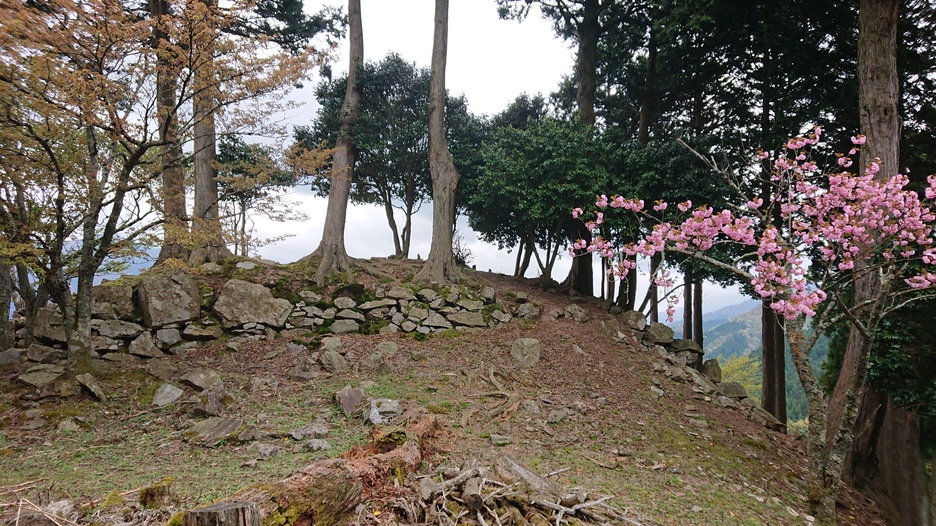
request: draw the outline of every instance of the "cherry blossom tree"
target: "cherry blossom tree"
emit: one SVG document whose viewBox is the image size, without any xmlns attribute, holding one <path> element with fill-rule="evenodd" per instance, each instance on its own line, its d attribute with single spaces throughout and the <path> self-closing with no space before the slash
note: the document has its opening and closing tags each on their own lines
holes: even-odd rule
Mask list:
<svg viewBox="0 0 936 526">
<path fill-rule="evenodd" d="M 596 236 L 589 244 L 579 239 L 569 251 L 586 250 L 614 260 L 611 272 L 623 277 L 639 257 L 691 257 L 731 272 L 741 278 L 785 320 L 785 334 L 798 376 L 806 393 L 809 407 L 808 442 L 809 464 L 808 505 L 819 524 L 834 524 L 836 495 L 844 459 L 853 442 L 853 425 L 857 407 L 849 407 L 837 428 L 826 430 L 829 401 L 810 366 L 809 354 L 824 331 L 836 322 L 847 322 L 865 341 L 858 360 L 858 372 L 846 385 L 836 387 L 849 391 L 848 401 L 856 406 L 867 374 L 869 355 L 879 323 L 887 314 L 911 302 L 933 296 L 929 291 L 936 282 L 936 247 L 932 238 L 936 218 L 931 201 L 936 198 L 936 176 L 930 176 L 923 198 L 908 188 L 907 176 L 882 174 L 880 160 L 870 160 L 860 175 L 848 171 L 866 137 L 852 136 L 853 147 L 847 154 L 839 155 L 832 169 L 824 170 L 810 157 L 820 141 L 821 129 L 817 127 L 810 134 L 790 139 L 775 156 L 761 150 L 756 160 L 769 163 L 770 180 L 758 181 L 755 169 L 736 174 L 719 168 L 712 159 L 705 160 L 726 182 L 743 204 L 718 211 L 686 201 L 672 206 L 662 201 L 650 204 L 652 214 L 644 201 L 616 196 L 598 196 L 594 215 L 586 225 L 597 234 L 606 214 L 621 212 L 636 214 L 641 221 L 650 222 L 648 235 L 615 251 L 612 241 Z M 858 303 L 849 292 L 857 281 L 873 274 L 879 281 L 878 292 Z M 746 249 L 741 257 L 730 263 L 715 257 L 713 247 L 730 243 Z M 672 288 L 675 282 L 663 266 L 653 279 L 660 287 Z M 771 202 L 755 196 L 763 183 L 772 186 Z M 668 295 L 668 315 L 673 315 L 677 296 Z M 572 216 L 587 216 L 578 207 Z"/>
</svg>

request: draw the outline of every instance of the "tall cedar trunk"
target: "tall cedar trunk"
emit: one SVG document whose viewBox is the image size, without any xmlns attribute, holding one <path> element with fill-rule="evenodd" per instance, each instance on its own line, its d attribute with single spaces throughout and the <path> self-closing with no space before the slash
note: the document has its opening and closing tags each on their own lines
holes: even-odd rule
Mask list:
<svg viewBox="0 0 936 526">
<path fill-rule="evenodd" d="M 453 240 L 455 209 L 455 193 L 460 176 L 455 167 L 448 147 L 444 126 L 445 74 L 447 52 L 448 26 L 448 0 L 436 0 L 435 6 L 433 43 L 431 64 L 429 106 L 429 158 L 433 199 L 433 222 L 431 248 L 425 263 L 414 279 L 442 284 L 447 281 L 458 281 L 459 274 L 454 261 L 452 244 Z"/>
<path fill-rule="evenodd" d="M 524 237 L 519 237 L 518 245 L 516 249 L 517 253 L 515 261 L 515 265 L 513 275 L 515 277 L 520 277 L 520 272 L 519 274 L 522 259 L 524 252 Z"/>
<path fill-rule="evenodd" d="M 18 262 L 15 266 L 16 272 L 17 289 L 22 303 L 23 313 L 25 320 L 25 337 L 24 346 L 27 347 L 34 342 L 33 330 L 38 310 L 47 305 L 49 298 L 48 287 L 44 282 L 40 282 L 33 290 L 33 285 L 30 281 L 31 270 L 24 264 Z"/>
<path fill-rule="evenodd" d="M 764 301 L 762 306 L 762 407 L 782 423 L 786 424 L 785 373 L 785 336 L 781 319 L 771 307 L 769 301 Z"/>
<path fill-rule="evenodd" d="M 893 177 L 898 171 L 900 124 L 898 109 L 899 92 L 896 59 L 897 29 L 899 6 L 899 0 L 861 0 L 859 6 L 858 73 L 859 83 L 859 114 L 862 133 L 867 136 L 867 141 L 861 148 L 859 170 L 876 160 L 880 166 L 877 178 Z M 828 403 L 827 432 L 830 439 L 827 444 L 827 456 L 841 465 L 843 455 L 852 447 L 852 429 L 856 422 L 873 336 L 873 332 L 866 336 L 853 327 L 850 332 L 839 376 Z M 881 293 L 882 285 L 876 274 L 870 272 L 856 279 L 854 293 L 856 305 L 878 298 Z M 862 451 L 858 451 L 852 458 L 869 458 L 871 444 L 864 443 Z M 855 273 L 860 273 L 865 269 L 863 265 L 856 265 Z M 858 308 L 859 318 L 870 309 Z M 918 447 L 918 445 L 903 443 L 903 447 Z M 910 485 L 915 486 L 923 481 L 911 481 Z M 839 477 L 844 466 L 838 465 Z M 847 469 L 853 471 L 854 465 Z"/>
<path fill-rule="evenodd" d="M 652 120 L 653 108 L 655 104 L 656 88 L 656 68 L 657 44 L 655 31 L 651 23 L 648 46 L 647 70 L 639 114 L 638 131 L 638 141 L 643 145 L 648 144 L 650 139 L 650 128 Z"/>
<path fill-rule="evenodd" d="M 603 8 L 598 0 L 585 0 L 581 19 L 577 24 L 575 29 L 578 42 L 575 69 L 575 79 L 577 88 L 576 99 L 579 115 L 586 126 L 592 126 L 596 123 L 595 104 L 597 81 L 598 44 L 602 29 L 600 22 L 600 15 Z M 574 258 L 566 282 L 569 287 L 581 294 L 590 296 L 594 295 L 593 254 L 585 252 Z M 582 223 L 577 228 L 579 237 L 587 241 L 591 241 L 591 234 Z"/>
<path fill-rule="evenodd" d="M 917 415 L 900 407 L 887 395 L 874 389 L 869 388 L 864 391 L 855 428 L 856 433 L 854 448 L 847 458 L 843 477 L 847 482 L 868 492 L 891 520 L 895 524 L 907 526 L 923 526 L 929 524 L 926 493 L 926 474 L 919 441 L 920 435 L 920 420 Z"/>
<path fill-rule="evenodd" d="M 594 289 L 593 254 L 582 249 L 573 259 L 569 274 L 567 278 L 566 283 L 570 288 L 581 294 L 589 296 L 593 295 Z M 583 222 L 579 220 L 575 220 L 575 225 L 578 237 L 590 243 L 592 239 L 592 235 Z"/>
<path fill-rule="evenodd" d="M 332 164 L 328 202 L 321 243 L 312 256 L 321 256 L 315 279 L 320 286 L 325 284 L 326 277 L 333 272 L 348 272 L 352 263 L 345 248 L 344 239 L 348 201 L 357 151 L 350 137 L 352 125 L 357 121 L 360 109 L 361 90 L 358 78 L 363 62 L 363 38 L 360 0 L 349 0 L 349 35 L 350 57 L 347 85 L 340 118 L 341 128 Z"/>
<path fill-rule="evenodd" d="M 693 309 L 694 305 L 693 298 L 693 292 L 691 271 L 686 271 L 684 274 L 684 292 L 683 324 L 682 335 L 683 339 L 693 340 L 693 330 L 694 326 L 693 321 Z"/>
<path fill-rule="evenodd" d="M 703 317 L 702 308 L 703 310 L 702 281 L 697 279 L 693 285 L 694 290 L 693 299 L 693 305 L 694 315 L 693 319 L 694 325 L 694 334 L 693 341 L 697 344 L 704 350 Z"/>
<path fill-rule="evenodd" d="M 12 271 L 12 267 L 8 262 L 0 261 L 0 349 L 5 350 L 13 345 L 13 333 L 11 324 L 9 323 L 10 317 L 10 307 L 13 295 Z"/>
<path fill-rule="evenodd" d="M 393 205 L 388 193 L 385 188 L 380 188 L 384 209 L 388 224 L 391 230 L 394 243 L 394 257 L 399 258 L 403 258 L 403 252 L 400 234 L 395 219 Z"/>
<path fill-rule="evenodd" d="M 211 27 L 205 30 L 200 41 L 201 48 L 197 54 L 199 63 L 194 72 L 196 90 L 193 96 L 194 167 L 195 177 L 194 203 L 192 219 L 192 235 L 195 247 L 189 258 L 190 263 L 195 264 L 220 260 L 232 255 L 224 244 L 218 208 L 218 190 L 216 156 L 216 134 L 215 111 L 217 87 L 215 81 L 213 63 L 215 28 Z M 216 0 L 200 0 L 205 4 L 206 10 L 213 13 L 217 8 Z M 203 23 L 209 25 L 214 24 L 209 14 Z"/>
<path fill-rule="evenodd" d="M 585 0 L 584 5 L 584 10 L 582 18 L 577 27 L 578 47 L 575 66 L 577 90 L 576 97 L 579 114 L 584 124 L 591 126 L 595 124 L 595 104 L 597 80 L 598 45 L 601 29 L 599 18 L 602 9 L 599 0 Z"/>
<path fill-rule="evenodd" d="M 177 89 L 176 82 L 178 71 L 170 65 L 171 61 L 166 55 L 167 51 L 159 48 L 167 42 L 167 32 L 163 29 L 168 22 L 169 9 L 168 0 L 150 0 L 150 14 L 157 20 L 153 34 L 154 45 L 157 50 L 156 79 L 158 98 L 158 122 L 161 147 L 162 193 L 164 225 L 162 246 L 156 262 L 161 262 L 171 258 L 187 259 L 188 254 L 183 242 L 187 235 L 188 229 L 186 221 L 185 192 L 181 144 L 178 139 L 177 101 L 176 94 Z"/>
</svg>

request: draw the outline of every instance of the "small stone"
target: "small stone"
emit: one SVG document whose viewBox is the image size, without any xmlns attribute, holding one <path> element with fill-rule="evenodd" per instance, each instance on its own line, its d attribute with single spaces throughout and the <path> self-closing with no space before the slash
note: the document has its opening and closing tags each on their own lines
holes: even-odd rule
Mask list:
<svg viewBox="0 0 936 526">
<path fill-rule="evenodd" d="M 404 300 L 411 301 L 416 299 L 415 295 L 414 295 L 410 289 L 405 288 L 398 286 L 393 286 L 386 294 L 387 297 L 397 300 Z"/>
<path fill-rule="evenodd" d="M 221 383 L 221 378 L 215 371 L 208 369 L 196 369 L 186 374 L 180 378 L 181 382 L 194 388 L 200 390 L 204 390 Z"/>
<path fill-rule="evenodd" d="M 714 359 L 705 360 L 702 365 L 701 372 L 704 376 L 714 383 L 718 383 L 722 381 L 722 371 L 718 360 L 713 358 Z"/>
<path fill-rule="evenodd" d="M 323 298 L 318 294 L 309 290 L 303 290 L 298 293 L 299 297 L 308 304 L 314 304 L 320 302 Z"/>
<path fill-rule="evenodd" d="M 354 309 L 357 305 L 356 301 L 351 298 L 347 297 L 336 297 L 333 302 L 336 308 L 341 309 Z"/>
<path fill-rule="evenodd" d="M 693 505 L 691 508 L 691 512 L 695 513 L 699 513 L 703 511 L 703 508 L 697 505 Z"/>
<path fill-rule="evenodd" d="M 532 400 L 525 399 L 521 401 L 522 408 L 528 412 L 532 414 L 537 415 L 541 413 L 541 410 L 539 406 L 536 402 Z"/>
<path fill-rule="evenodd" d="M 236 268 L 244 270 L 252 270 L 256 268 L 257 268 L 257 264 L 250 261 L 241 261 L 236 264 Z"/>
<path fill-rule="evenodd" d="M 282 354 L 283 350 L 279 349 L 268 352 L 261 358 L 264 360 L 269 360 L 274 358 Z"/>
<path fill-rule="evenodd" d="M 363 389 L 369 389 L 373 388 L 377 386 L 377 383 L 371 380 L 365 380 L 360 383 L 360 388 Z"/>
<path fill-rule="evenodd" d="M 128 350 L 130 354 L 147 358 L 160 358 L 165 356 L 165 355 L 154 342 L 152 335 L 148 332 L 143 332 L 135 339 L 130 344 Z"/>
<path fill-rule="evenodd" d="M 317 439 L 311 439 L 305 442 L 304 446 L 306 450 L 314 452 L 319 451 L 326 450 L 330 449 L 330 445 L 327 440 L 321 439 L 315 438 Z"/>
<path fill-rule="evenodd" d="M 94 395 L 95 398 L 102 402 L 106 402 L 107 397 L 104 391 L 93 376 L 88 373 L 75 375 L 75 379 L 90 392 Z"/>
<path fill-rule="evenodd" d="M 336 318 L 340 320 L 355 320 L 359 322 L 364 322 L 366 319 L 365 315 L 357 311 L 349 309 L 344 309 L 336 313 Z M 354 332 L 352 331 L 345 331 L 348 332 Z"/>
<path fill-rule="evenodd" d="M 155 392 L 151 405 L 158 407 L 164 407 L 169 404 L 174 402 L 183 395 L 184 391 L 169 383 L 164 383 Z"/>
<path fill-rule="evenodd" d="M 484 286 L 481 291 L 481 295 L 482 299 L 485 304 L 492 304 L 496 302 L 496 290 L 489 286 Z"/>
<path fill-rule="evenodd" d="M 343 373 L 349 371 L 349 365 L 346 359 L 335 351 L 331 350 L 324 351 L 319 359 L 323 369 L 330 373 L 337 374 Z"/>
<path fill-rule="evenodd" d="M 492 445 L 500 447 L 501 446 L 509 445 L 511 442 L 511 438 L 508 436 L 496 434 L 491 434 L 490 438 Z"/>
<path fill-rule="evenodd" d="M 64 367 L 48 364 L 42 364 L 30 368 L 26 373 L 19 376 L 18 380 L 29 385 L 36 387 L 41 387 L 56 380 L 65 374 Z"/>
<path fill-rule="evenodd" d="M 168 351 L 170 354 L 178 356 L 186 353 L 198 347 L 198 342 L 191 341 L 177 344 L 169 348 Z"/>
<path fill-rule="evenodd" d="M 224 416 L 228 406 L 234 404 L 234 397 L 222 388 L 221 384 L 216 384 L 200 393 L 197 397 L 193 412 L 196 416 Z"/>
<path fill-rule="evenodd" d="M 514 315 L 521 320 L 533 319 L 537 319 L 540 317 L 542 310 L 539 306 L 531 303 L 522 303 L 515 309 Z"/>
<path fill-rule="evenodd" d="M 378 351 L 369 354 L 362 364 L 362 370 L 373 372 L 379 374 L 386 372 L 388 366 L 386 359 L 382 353 Z"/>
<path fill-rule="evenodd" d="M 213 447 L 225 440 L 236 440 L 238 435 L 242 432 L 244 425 L 244 420 L 235 418 L 210 418 L 197 423 L 183 433 L 183 437 L 190 442 L 202 445 L 206 447 Z"/>
<path fill-rule="evenodd" d="M 164 348 L 168 348 L 182 341 L 182 337 L 180 332 L 178 329 L 170 328 L 164 328 L 156 331 L 156 343 Z"/>
<path fill-rule="evenodd" d="M 0 367 L 8 365 L 16 365 L 22 363 L 22 355 L 19 349 L 14 348 L 10 348 L 5 351 L 0 352 Z"/>
<path fill-rule="evenodd" d="M 511 354 L 520 364 L 523 368 L 530 368 L 537 364 L 540 358 L 540 352 L 541 346 L 538 340 L 531 338 L 519 338 L 512 343 Z"/>
<path fill-rule="evenodd" d="M 376 399 L 371 401 L 370 408 L 365 421 L 367 423 L 378 425 L 386 424 L 391 420 L 402 414 L 402 410 L 398 401 L 389 399 Z"/>
<path fill-rule="evenodd" d="M 26 348 L 26 356 L 30 361 L 48 364 L 54 363 L 67 358 L 67 353 L 64 349 L 59 349 L 35 343 Z M 18 353 L 15 348 L 10 350 L 12 350 Z"/>
<path fill-rule="evenodd" d="M 589 321 L 589 315 L 580 305 L 572 304 L 566 307 L 565 312 L 572 320 L 576 322 L 583 323 Z"/>
<path fill-rule="evenodd" d="M 248 448 L 248 452 L 255 454 L 258 459 L 267 459 L 277 455 L 280 450 L 276 446 L 259 442 L 253 442 Z"/>
<path fill-rule="evenodd" d="M 315 438 L 319 439 L 328 437 L 329 429 L 324 424 L 318 423 L 311 423 L 296 429 L 290 432 L 290 436 L 294 439 L 298 441 L 308 438 Z"/>
<path fill-rule="evenodd" d="M 477 311 L 481 311 L 483 307 L 483 302 L 479 300 L 461 299 L 455 304 L 458 306 L 468 311 L 474 312 Z"/>
<path fill-rule="evenodd" d="M 217 339 L 223 335 L 223 331 L 222 327 L 215 325 L 202 326 L 202 325 L 190 323 L 185 328 L 183 332 L 183 336 L 185 339 L 197 341 L 209 341 Z"/>
<path fill-rule="evenodd" d="M 377 344 L 377 350 L 387 355 L 391 355 L 396 353 L 398 349 L 398 344 L 394 342 L 390 341 L 384 341 Z"/>
<path fill-rule="evenodd" d="M 119 363 L 134 363 L 142 361 L 140 357 L 132 355 L 128 353 L 120 352 L 110 352 L 103 355 L 102 358 L 107 361 Z"/>
<path fill-rule="evenodd" d="M 146 371 L 151 375 L 162 380 L 168 381 L 178 376 L 178 372 L 171 364 L 168 360 L 160 359 L 154 359 L 147 363 Z"/>
<path fill-rule="evenodd" d="M 565 411 L 561 410 L 552 410 L 549 414 L 547 418 L 547 422 L 552 424 L 561 422 L 567 415 Z"/>
<path fill-rule="evenodd" d="M 60 421 L 57 427 L 58 432 L 67 433 L 72 433 L 80 431 L 80 426 L 72 419 L 68 419 Z"/>
<path fill-rule="evenodd" d="M 300 381 L 308 381 L 317 378 L 319 375 L 320 368 L 316 360 L 308 356 L 304 356 L 298 359 L 291 369 L 289 374 L 290 378 Z"/>
<path fill-rule="evenodd" d="M 335 393 L 335 399 L 342 411 L 347 416 L 349 416 L 355 412 L 365 396 L 364 390 L 360 388 L 345 387 Z"/>
<path fill-rule="evenodd" d="M 286 350 L 290 352 L 291 354 L 296 355 L 304 354 L 307 350 L 306 346 L 299 343 L 293 342 L 288 342 L 286 346 Z"/>
</svg>

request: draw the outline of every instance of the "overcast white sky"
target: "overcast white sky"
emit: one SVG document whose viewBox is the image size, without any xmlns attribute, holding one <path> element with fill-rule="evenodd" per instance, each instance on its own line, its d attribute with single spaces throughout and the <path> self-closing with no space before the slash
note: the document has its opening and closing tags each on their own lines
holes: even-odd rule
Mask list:
<svg viewBox="0 0 936 526">
<path fill-rule="evenodd" d="M 523 22 L 498 19 L 495 0 L 455 0 L 450 3 L 448 54 L 446 82 L 449 93 L 466 95 L 471 113 L 492 115 L 501 111 L 520 93 L 547 95 L 557 87 L 563 76 L 572 73 L 574 51 L 570 45 L 555 36 L 550 23 L 535 11 Z M 429 67 L 432 44 L 434 0 L 361 0 L 365 61 L 378 61 L 392 51 L 419 66 Z M 306 191 L 297 188 L 288 197 L 309 216 L 305 222 L 284 224 L 257 219 L 258 237 L 273 237 L 288 231 L 297 235 L 261 250 L 261 257 L 281 262 L 294 261 L 316 249 L 321 238 L 326 200 L 312 196 Z M 352 206 L 349 210 L 346 228 L 346 246 L 351 257 L 366 258 L 393 254 L 393 243 L 383 210 L 375 206 Z M 463 218 L 459 220 L 459 231 L 473 254 L 477 269 L 512 274 L 516 252 L 509 254 L 477 239 Z M 411 257 L 428 255 L 431 236 L 431 202 L 414 218 Z M 306 102 L 304 107 L 289 117 L 293 125 L 309 125 L 315 117 L 313 88 L 319 82 L 316 78 L 295 94 L 294 99 Z M 705 310 L 709 311 L 741 301 L 736 292 L 725 292 L 707 285 Z M 332 65 L 335 76 L 348 70 L 347 41 L 341 45 L 338 61 Z M 566 276 L 571 261 L 567 255 L 556 264 L 553 277 L 560 281 Z M 306 1 L 306 9 L 315 11 L 322 5 L 346 6 L 344 2 L 333 1 L 321 3 Z M 539 275 L 533 267 L 527 276 Z M 570 209 L 581 203 L 569 203 Z"/>
</svg>

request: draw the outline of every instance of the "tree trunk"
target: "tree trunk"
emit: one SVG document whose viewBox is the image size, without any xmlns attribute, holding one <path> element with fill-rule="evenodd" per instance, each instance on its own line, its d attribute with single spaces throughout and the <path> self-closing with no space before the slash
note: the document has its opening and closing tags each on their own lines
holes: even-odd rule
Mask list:
<svg viewBox="0 0 936 526">
<path fill-rule="evenodd" d="M 593 296 L 594 290 L 593 253 L 582 250 L 573 259 L 569 274 L 565 282 L 570 288 L 583 295 Z M 579 237 L 589 243 L 592 241 L 592 235 L 583 222 L 575 219 L 574 223 Z"/>
<path fill-rule="evenodd" d="M 762 408 L 775 417 L 782 423 L 786 424 L 785 375 L 785 339 L 781 319 L 771 307 L 769 301 L 763 301 L 762 307 Z"/>
<path fill-rule="evenodd" d="M 12 271 L 12 267 L 8 262 L 0 261 L 0 350 L 5 350 L 13 345 L 14 336 L 10 322 L 10 307 L 13 294 Z"/>
<path fill-rule="evenodd" d="M 876 179 L 891 177 L 897 173 L 899 153 L 900 123 L 898 111 L 898 78 L 896 62 L 897 29 L 899 0 L 860 0 L 859 7 L 858 68 L 859 92 L 859 113 L 861 130 L 868 140 L 861 147 L 859 166 L 862 170 L 876 160 L 880 166 Z M 871 341 L 857 329 L 851 328 L 839 376 L 828 403 L 827 430 L 829 437 L 841 436 L 841 440 L 831 440 L 828 448 L 835 448 L 840 441 L 848 441 L 857 415 L 858 397 L 864 381 Z M 882 284 L 874 273 L 866 272 L 855 281 L 854 302 L 856 306 L 879 297 Z M 871 452 L 867 450 L 856 453 L 855 458 L 868 458 Z M 856 265 L 855 273 L 863 273 L 865 265 Z M 858 307 L 859 317 L 869 309 Z"/>
<path fill-rule="evenodd" d="M 45 283 L 39 282 L 35 290 L 30 280 L 30 269 L 24 264 L 18 262 L 15 266 L 17 275 L 17 289 L 20 297 L 23 303 L 23 313 L 25 320 L 25 337 L 24 346 L 27 347 L 34 342 L 33 330 L 38 310 L 47 305 L 49 298 L 48 288 Z"/>
<path fill-rule="evenodd" d="M 187 259 L 188 255 L 184 242 L 188 234 L 188 228 L 186 220 L 185 185 L 182 164 L 182 151 L 178 136 L 176 85 L 178 71 L 170 65 L 172 61 L 160 47 L 168 38 L 164 26 L 168 24 L 169 8 L 167 0 L 150 0 L 150 15 L 158 20 L 153 33 L 154 45 L 157 50 L 156 79 L 158 99 L 158 122 L 161 147 L 162 194 L 164 223 L 163 228 L 163 240 L 157 263 L 160 263 L 170 258 Z"/>
<path fill-rule="evenodd" d="M 926 477 L 923 458 L 920 447 L 920 421 L 917 415 L 900 407 L 887 395 L 871 388 L 866 388 L 862 396 L 859 413 L 854 425 L 855 441 L 854 447 L 846 460 L 843 477 L 848 483 L 867 492 L 887 515 L 893 523 L 908 526 L 923 526 L 929 524 L 927 516 Z"/>
<path fill-rule="evenodd" d="M 458 281 L 459 273 L 455 265 L 452 246 L 455 209 L 455 193 L 460 176 L 455 167 L 448 147 L 444 126 L 445 74 L 446 65 L 448 28 L 448 0 L 435 0 L 434 30 L 430 80 L 429 113 L 429 160 L 432 183 L 433 205 L 433 222 L 431 248 L 425 263 L 414 279 L 425 282 L 444 283 L 448 281 Z"/>
<path fill-rule="evenodd" d="M 601 31 L 601 27 L 599 19 L 601 8 L 598 0 L 586 0 L 584 4 L 584 10 L 582 18 L 577 27 L 578 46 L 575 69 L 577 91 L 576 100 L 580 116 L 584 124 L 591 126 L 596 123 L 595 104 L 597 81 L 598 44 Z"/>
<path fill-rule="evenodd" d="M 694 320 L 694 335 L 693 339 L 704 351 L 704 336 L 703 332 L 704 328 L 702 311 L 703 307 L 702 284 L 702 280 L 696 280 L 693 285 L 694 289 L 693 300 Z"/>
<path fill-rule="evenodd" d="M 647 71 L 639 115 L 638 130 L 638 142 L 644 146 L 649 143 L 653 109 L 655 101 L 656 67 L 657 45 L 655 31 L 651 22 L 648 46 Z"/>
<path fill-rule="evenodd" d="M 521 235 L 519 238 L 518 245 L 516 249 L 517 253 L 515 261 L 515 266 L 513 276 L 518 278 L 520 275 L 520 268 L 524 251 L 524 239 Z"/>
<path fill-rule="evenodd" d="M 233 255 L 225 245 L 218 210 L 218 189 L 216 159 L 216 133 L 215 112 L 217 87 L 213 65 L 214 57 L 213 41 L 216 33 L 216 28 L 212 27 L 205 31 L 201 40 L 195 44 L 201 46 L 196 56 L 199 63 L 193 72 L 196 90 L 193 96 L 194 169 L 195 175 L 194 203 L 192 218 L 192 237 L 195 248 L 190 255 L 189 262 L 194 265 L 206 262 L 218 261 Z M 205 4 L 206 10 L 212 13 L 217 9 L 217 0 L 199 0 Z M 202 23 L 213 26 L 213 17 L 209 14 Z"/>
<path fill-rule="evenodd" d="M 692 340 L 693 336 L 694 323 L 693 322 L 693 308 L 694 306 L 692 280 L 690 271 L 686 271 L 684 274 L 684 306 L 683 333 L 682 335 L 683 339 Z"/>
<path fill-rule="evenodd" d="M 360 109 L 361 91 L 358 79 L 363 62 L 363 38 L 360 0 L 349 0 L 349 37 L 350 55 L 347 85 L 340 118 L 341 128 L 331 169 L 328 203 L 322 239 L 318 248 L 309 257 L 320 256 L 319 265 L 316 272 L 315 281 L 320 286 L 324 285 L 327 275 L 336 272 L 348 272 L 351 267 L 351 260 L 346 251 L 344 239 L 349 194 L 357 151 L 350 137 L 352 125 L 357 121 Z"/>
<path fill-rule="evenodd" d="M 215 504 L 189 511 L 184 515 L 183 526 L 261 526 L 261 516 L 259 507 L 251 502 L 237 501 L 239 502 L 224 502 Z"/>
</svg>

